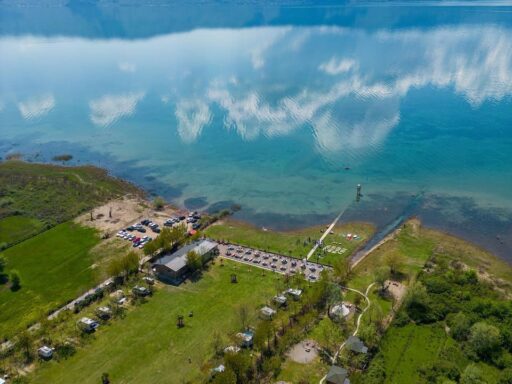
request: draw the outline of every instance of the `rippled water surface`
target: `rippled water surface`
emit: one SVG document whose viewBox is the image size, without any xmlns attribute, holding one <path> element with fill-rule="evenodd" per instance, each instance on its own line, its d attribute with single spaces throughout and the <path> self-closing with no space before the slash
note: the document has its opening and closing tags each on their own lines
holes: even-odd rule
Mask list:
<svg viewBox="0 0 512 384">
<path fill-rule="evenodd" d="M 417 212 L 426 222 L 471 238 L 506 257 L 511 251 L 512 236 L 512 7 L 500 3 L 495 6 L 386 6 L 375 4 L 360 6 L 290 2 L 280 6 L 249 3 L 242 5 L 188 2 L 137 7 L 129 4 L 74 5 L 51 4 L 46 6 L 8 2 L 0 6 L 0 157 L 19 151 L 29 160 L 49 161 L 55 154 L 72 153 L 75 163 L 91 163 L 109 168 L 113 173 L 139 183 L 156 193 L 188 207 L 214 209 L 238 203 L 244 208 L 239 216 L 265 226 L 289 227 L 325 221 L 345 206 L 351 206 L 351 218 L 390 221 L 415 193 L 426 196 Z M 363 184 L 363 203 L 354 207 L 355 184 Z"/>
</svg>

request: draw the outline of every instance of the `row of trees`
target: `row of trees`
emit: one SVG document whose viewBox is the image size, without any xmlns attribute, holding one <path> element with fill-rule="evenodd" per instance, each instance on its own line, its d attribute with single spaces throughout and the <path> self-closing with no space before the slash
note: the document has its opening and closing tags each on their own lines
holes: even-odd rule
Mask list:
<svg viewBox="0 0 512 384">
<path fill-rule="evenodd" d="M 113 277 L 118 277 L 122 279 L 122 280 L 126 279 L 129 275 L 137 272 L 139 268 L 139 257 L 137 253 L 133 251 L 131 251 L 121 258 L 117 258 L 111 261 L 108 266 L 107 269 L 108 274 Z"/>
<path fill-rule="evenodd" d="M 293 281 L 294 286 L 303 288 L 304 292 L 300 301 L 289 301 L 286 317 L 280 317 L 280 320 L 259 320 L 254 329 L 254 340 L 253 352 L 245 351 L 224 354 L 225 371 L 215 376 L 213 382 L 217 384 L 233 384 L 266 382 L 277 377 L 280 371 L 283 358 L 290 346 L 302 340 L 305 334 L 318 322 L 320 313 L 324 311 L 329 300 L 331 282 L 327 273 L 323 273 L 320 280 L 306 289 L 304 280 L 297 278 Z M 237 309 L 240 324 L 244 330 L 248 327 L 248 321 L 252 317 L 248 307 L 242 306 Z M 218 355 L 224 353 L 222 348 L 225 344 L 218 334 L 214 339 L 214 349 Z M 308 383 L 305 377 L 300 383 Z M 283 287 L 279 286 L 277 291 L 281 291 Z M 287 284 L 283 280 L 280 284 Z"/>
<path fill-rule="evenodd" d="M 179 226 L 167 227 L 163 228 L 158 236 L 154 240 L 150 241 L 144 246 L 143 251 L 145 255 L 152 255 L 159 251 L 166 252 L 170 252 L 174 250 L 185 240 L 186 236 L 186 229 L 184 225 L 177 225 Z"/>
</svg>

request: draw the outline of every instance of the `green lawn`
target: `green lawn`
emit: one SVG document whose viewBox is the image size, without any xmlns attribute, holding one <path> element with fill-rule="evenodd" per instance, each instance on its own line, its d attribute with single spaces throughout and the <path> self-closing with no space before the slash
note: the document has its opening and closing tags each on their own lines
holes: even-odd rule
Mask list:
<svg viewBox="0 0 512 384">
<path fill-rule="evenodd" d="M 386 379 L 385 383 L 400 384 L 418 383 L 422 382 L 419 375 L 418 368 L 423 365 L 433 361 L 436 359 L 441 348 L 444 344 L 447 338 L 444 330 L 440 325 L 428 326 L 417 326 L 412 323 L 403 327 L 391 327 L 387 332 L 381 343 L 381 352 L 385 359 L 386 375 Z"/>
<path fill-rule="evenodd" d="M 41 383 L 64 384 L 76 382 L 83 384 L 98 384 L 102 372 L 108 372 L 112 382 L 117 384 L 130 383 L 140 384 L 198 382 L 210 368 L 207 364 L 213 353 L 212 336 L 214 331 L 219 331 L 228 339 L 228 335 L 240 330 L 240 324 L 236 309 L 239 304 L 247 304 L 251 309 L 252 318 L 256 316 L 256 308 L 275 294 L 276 279 L 280 278 L 277 274 L 268 273 L 263 276 L 260 270 L 231 262 L 225 260 L 223 268 L 218 263 L 210 268 L 198 282 L 184 284 L 179 287 L 165 286 L 157 290 L 153 297 L 146 303 L 129 311 L 125 318 L 116 320 L 110 325 L 101 327 L 94 336 L 94 340 L 66 361 L 43 363 L 41 368 L 36 371 L 30 383 Z M 195 315 L 192 317 L 185 316 L 185 327 L 181 329 L 176 328 L 176 319 L 179 314 L 187 315 L 191 310 Z M 237 273 L 238 284 L 231 284 L 230 279 L 231 273 Z"/>
<path fill-rule="evenodd" d="M 17 270 L 20 274 L 22 288 L 16 292 L 11 292 L 8 284 L 0 286 L 0 337 L 8 335 L 21 329 L 37 319 L 43 314 L 70 299 L 74 298 L 94 284 L 96 275 L 91 268 L 92 258 L 88 251 L 99 242 L 99 238 L 95 230 L 67 222 L 53 228 L 12 247 L 1 253 L 7 260 L 7 270 Z"/>
<path fill-rule="evenodd" d="M 368 285 L 374 281 L 374 276 L 375 270 L 385 264 L 385 260 L 388 254 L 399 253 L 403 258 L 405 262 L 401 269 L 404 274 L 404 279 L 402 283 L 407 284 L 409 278 L 414 278 L 421 270 L 428 259 L 431 255 L 434 248 L 435 244 L 432 240 L 423 235 L 414 222 L 408 222 L 401 230 L 397 237 L 385 243 L 375 250 L 357 265 L 353 270 L 354 274 L 349 284 L 350 287 L 364 291 Z"/>
<path fill-rule="evenodd" d="M 281 367 L 281 371 L 276 381 L 282 381 L 290 383 L 306 383 L 317 384 L 328 371 L 327 365 L 323 363 L 319 357 L 318 357 L 311 362 L 306 364 L 298 363 L 289 359 L 284 362 Z"/>
<path fill-rule="evenodd" d="M 41 221 L 33 218 L 22 216 L 11 216 L 1 219 L 0 220 L 0 247 L 4 244 L 6 245 L 15 243 L 25 239 L 37 233 L 43 229 L 44 225 Z"/>
<path fill-rule="evenodd" d="M 243 223 L 231 220 L 211 226 L 205 230 L 205 234 L 210 237 L 219 240 L 223 240 L 243 245 L 299 258 L 305 257 L 312 248 L 314 244 L 321 236 L 325 226 L 317 226 L 294 231 L 277 231 L 265 230 Z M 329 253 L 325 253 L 325 256 L 318 258 L 315 255 L 311 260 L 329 264 L 341 257 L 345 258 L 351 254 L 354 250 L 362 245 L 370 236 L 374 230 L 371 225 L 363 223 L 349 223 L 337 225 L 333 232 L 335 234 L 330 234 L 325 238 L 324 243 L 326 245 L 337 243 L 346 250 L 343 254 Z M 349 241 L 340 236 L 346 233 L 356 233 L 361 236 L 360 240 Z"/>
</svg>

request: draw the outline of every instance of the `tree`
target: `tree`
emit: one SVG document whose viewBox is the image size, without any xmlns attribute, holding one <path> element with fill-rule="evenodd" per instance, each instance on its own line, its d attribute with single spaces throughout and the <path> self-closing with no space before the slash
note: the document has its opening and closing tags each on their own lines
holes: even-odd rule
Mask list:
<svg viewBox="0 0 512 384">
<path fill-rule="evenodd" d="M 127 274 L 134 273 L 138 271 L 139 267 L 139 258 L 138 254 L 133 251 L 131 251 L 122 259 L 123 267 L 124 272 Z"/>
<path fill-rule="evenodd" d="M 8 275 L 4 274 L 4 270 L 7 263 L 5 258 L 2 256 L 0 256 L 0 284 L 2 284 L 6 282 L 7 280 L 7 276 Z"/>
<path fill-rule="evenodd" d="M 143 248 L 143 253 L 147 256 L 153 255 L 159 248 L 158 243 L 157 241 L 150 241 L 146 243 Z"/>
<path fill-rule="evenodd" d="M 215 352 L 215 354 L 220 355 L 222 352 L 223 348 L 222 348 L 224 343 L 221 335 L 219 331 L 218 330 L 214 330 L 212 337 L 212 346 Z"/>
<path fill-rule="evenodd" d="M 158 196 L 153 201 L 153 205 L 156 210 L 161 210 L 165 207 L 166 203 L 166 202 L 163 198 Z"/>
<path fill-rule="evenodd" d="M 157 247 L 162 249 L 165 253 L 166 252 L 173 250 L 175 246 L 179 244 L 185 237 L 186 229 L 183 225 L 179 225 L 171 228 L 166 227 L 160 232 L 159 236 L 155 239 Z"/>
<path fill-rule="evenodd" d="M 32 339 L 30 334 L 26 331 L 25 331 L 20 334 L 19 335 L 17 339 L 17 345 L 18 347 L 22 352 L 24 356 L 25 360 L 25 362 L 30 362 L 32 359 Z"/>
<path fill-rule="evenodd" d="M 112 277 L 116 277 L 121 276 L 124 278 L 128 276 L 129 274 L 137 272 L 139 267 L 139 257 L 137 253 L 132 251 L 127 254 L 121 258 L 112 260 L 109 264 L 107 268 L 108 274 Z"/>
<path fill-rule="evenodd" d="M 394 252 L 387 254 L 384 260 L 385 263 L 389 268 L 392 275 L 395 275 L 399 273 L 401 268 L 402 268 L 406 261 L 404 256 L 401 253 L 395 252 Z"/>
<path fill-rule="evenodd" d="M 380 336 L 377 328 L 375 324 L 373 323 L 369 323 L 371 324 L 366 325 L 361 328 L 360 327 L 359 335 L 360 339 L 364 341 L 368 348 L 372 348 L 377 347 L 379 340 Z"/>
<path fill-rule="evenodd" d="M 332 284 L 328 286 L 327 309 L 327 313 L 329 314 L 331 307 L 337 303 L 341 301 L 343 296 L 342 293 L 340 286 L 336 284 Z"/>
<path fill-rule="evenodd" d="M 385 266 L 380 267 L 375 270 L 374 274 L 374 279 L 377 284 L 378 284 L 379 288 L 379 293 L 384 293 L 386 286 L 385 288 L 385 283 L 390 277 L 390 271 L 389 267 Z"/>
<path fill-rule="evenodd" d="M 335 261 L 333 265 L 333 273 L 334 277 L 337 282 L 342 284 L 345 283 L 350 275 L 350 266 L 348 258 L 340 258 Z"/>
<path fill-rule="evenodd" d="M 407 313 L 411 319 L 417 322 L 429 322 L 435 319 L 430 307 L 430 300 L 428 295 L 426 289 L 421 282 L 417 282 L 409 291 L 407 295 L 405 300 Z"/>
<path fill-rule="evenodd" d="M 270 341 L 273 334 L 273 327 L 271 322 L 267 321 L 261 321 L 257 326 L 254 333 L 254 343 L 256 347 L 262 352 L 265 348 L 266 345 L 268 350 L 270 353 Z"/>
<path fill-rule="evenodd" d="M 121 276 L 122 274 L 122 264 L 119 259 L 115 259 L 110 261 L 107 267 L 107 272 L 109 276 L 114 277 Z"/>
<path fill-rule="evenodd" d="M 187 258 L 186 262 L 187 266 L 192 272 L 193 273 L 201 269 L 203 265 L 201 256 L 196 252 L 195 251 L 191 251 L 187 253 Z"/>
<path fill-rule="evenodd" d="M 450 327 L 450 332 L 453 338 L 459 341 L 466 340 L 470 332 L 471 322 L 469 318 L 463 313 L 459 312 L 453 317 L 449 323 Z"/>
<path fill-rule="evenodd" d="M 102 384 L 110 384 L 109 374 L 107 373 L 103 373 L 101 377 Z"/>
<path fill-rule="evenodd" d="M 214 384 L 236 384 L 237 382 L 237 377 L 235 373 L 232 369 L 225 369 L 225 371 L 220 373 L 216 375 L 212 382 Z"/>
<path fill-rule="evenodd" d="M 464 371 L 461 376 L 460 384 L 484 384 L 488 383 L 483 379 L 483 374 L 479 367 L 474 364 L 469 364 Z"/>
<path fill-rule="evenodd" d="M 377 355 L 371 362 L 370 366 L 365 377 L 365 384 L 383 384 L 386 377 L 386 372 L 385 361 L 382 355 Z"/>
<path fill-rule="evenodd" d="M 498 384 L 512 384 L 512 368 L 505 368 L 501 373 L 500 378 L 498 382 Z"/>
<path fill-rule="evenodd" d="M 238 316 L 241 325 L 244 330 L 246 329 L 248 325 L 249 313 L 250 313 L 249 308 L 246 304 L 241 304 L 237 309 Z"/>
<path fill-rule="evenodd" d="M 226 371 L 231 370 L 236 376 L 236 382 L 240 384 L 249 382 L 252 375 L 252 361 L 249 355 L 243 352 L 233 354 L 233 353 L 226 354 L 224 358 L 225 362 Z"/>
<path fill-rule="evenodd" d="M 334 355 L 338 348 L 340 343 L 343 338 L 343 333 L 339 325 L 327 319 L 326 319 L 320 332 L 321 334 L 321 344 L 324 349 L 332 356 Z"/>
<path fill-rule="evenodd" d="M 14 292 L 19 290 L 21 287 L 21 280 L 18 272 L 14 270 L 12 270 L 10 275 L 11 285 L 10 289 Z"/>
<path fill-rule="evenodd" d="M 478 322 L 471 327 L 469 339 L 468 340 L 469 344 L 473 351 L 475 351 L 478 356 L 484 359 L 489 359 L 492 355 L 498 351 L 500 344 L 500 333 L 499 329 L 495 327 L 484 322 Z"/>
</svg>

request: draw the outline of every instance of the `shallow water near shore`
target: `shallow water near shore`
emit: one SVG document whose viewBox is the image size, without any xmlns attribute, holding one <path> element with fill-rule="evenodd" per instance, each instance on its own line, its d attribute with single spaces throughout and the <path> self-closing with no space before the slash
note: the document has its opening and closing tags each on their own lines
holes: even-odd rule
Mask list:
<svg viewBox="0 0 512 384">
<path fill-rule="evenodd" d="M 190 209 L 217 210 L 235 203 L 243 206 L 237 217 L 268 228 L 287 229 L 328 222 L 342 209 L 348 208 L 342 220 L 366 220 L 383 228 L 406 211 L 411 197 L 423 193 L 422 202 L 409 213 L 421 217 L 425 224 L 465 237 L 512 261 L 512 16 L 512 7 L 504 1 L 494 6 L 438 6 L 442 1 L 413 6 L 373 3 L 361 6 L 292 1 L 280 6 L 254 2 L 241 5 L 211 2 L 156 3 L 149 7 L 110 4 L 71 6 L 41 6 L 13 1 L 0 5 L 0 157 L 18 152 L 31 161 L 50 161 L 55 154 L 72 153 L 70 164 L 93 163 Z M 354 203 L 357 183 L 362 183 L 364 196 L 359 204 Z"/>
</svg>

